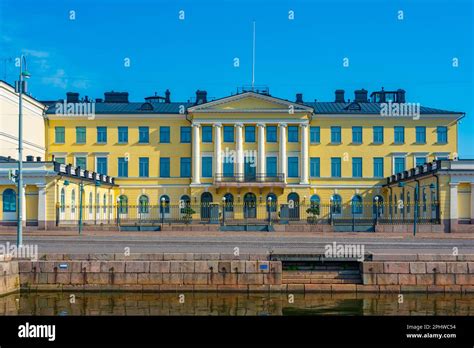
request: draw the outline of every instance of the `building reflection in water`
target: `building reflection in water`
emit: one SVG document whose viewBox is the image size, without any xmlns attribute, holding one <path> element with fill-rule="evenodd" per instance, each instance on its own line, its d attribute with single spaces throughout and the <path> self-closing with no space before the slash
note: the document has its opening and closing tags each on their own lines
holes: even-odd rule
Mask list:
<svg viewBox="0 0 474 348">
<path fill-rule="evenodd" d="M 294 294 L 294 301 L 286 294 L 270 294 L 256 293 L 252 294 L 230 293 L 131 293 L 124 292 L 96 293 L 40 292 L 33 293 L 11 294 L 0 298 L 0 315 L 7 315 L 121 315 L 196 316 L 221 315 L 225 316 L 292 315 L 456 315 L 474 315 L 474 295 L 448 294 L 404 294 L 403 303 L 399 303 L 398 294 Z"/>
</svg>

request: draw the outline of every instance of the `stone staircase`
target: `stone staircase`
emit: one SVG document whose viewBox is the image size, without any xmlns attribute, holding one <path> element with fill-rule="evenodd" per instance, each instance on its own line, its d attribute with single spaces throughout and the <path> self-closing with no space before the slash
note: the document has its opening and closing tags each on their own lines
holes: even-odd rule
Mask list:
<svg viewBox="0 0 474 348">
<path fill-rule="evenodd" d="M 282 277 L 282 284 L 289 284 L 293 285 L 298 284 L 362 284 L 362 280 L 360 274 L 359 267 L 355 265 L 317 265 L 319 266 L 314 266 L 309 269 L 289 270 L 283 270 Z"/>
</svg>

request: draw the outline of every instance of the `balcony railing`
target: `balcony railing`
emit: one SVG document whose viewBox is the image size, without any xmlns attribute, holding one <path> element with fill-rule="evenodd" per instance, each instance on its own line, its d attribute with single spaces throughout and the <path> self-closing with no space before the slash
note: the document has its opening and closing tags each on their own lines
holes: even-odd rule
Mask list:
<svg viewBox="0 0 474 348">
<path fill-rule="evenodd" d="M 285 175 L 280 173 L 276 174 L 236 174 L 230 175 L 218 173 L 214 177 L 214 181 L 218 183 L 220 182 L 223 183 L 285 183 Z"/>
</svg>

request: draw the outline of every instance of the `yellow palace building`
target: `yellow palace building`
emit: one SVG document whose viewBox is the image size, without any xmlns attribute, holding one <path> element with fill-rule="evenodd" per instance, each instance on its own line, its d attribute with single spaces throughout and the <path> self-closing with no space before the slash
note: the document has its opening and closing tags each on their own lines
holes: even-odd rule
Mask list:
<svg viewBox="0 0 474 348">
<path fill-rule="evenodd" d="M 26 219 L 43 228 L 65 228 L 80 221 L 89 226 L 167 226 L 180 225 L 225 227 L 271 225 L 273 229 L 391 231 L 411 231 L 415 222 L 421 231 L 470 231 L 474 218 L 474 161 L 458 159 L 457 127 L 463 113 L 430 108 L 405 101 L 405 90 L 367 92 L 356 90 L 351 102 L 342 90 L 336 90 L 333 102 L 307 102 L 300 93 L 291 101 L 272 96 L 266 88 L 243 88 L 233 95 L 209 101 L 205 91 L 197 91 L 194 99 L 186 102 L 173 102 L 169 90 L 162 96 L 151 96 L 140 102 L 130 102 L 126 92 L 106 92 L 103 99 L 79 98 L 78 93 L 68 93 L 65 100 L 44 102 L 44 160 L 31 157 L 25 162 L 30 174 L 49 178 L 37 185 L 27 179 L 26 192 L 38 197 L 46 197 L 26 208 Z M 15 160 L 6 156 L 0 163 L 1 222 L 14 221 L 15 184 L 7 181 L 8 171 L 15 168 Z"/>
</svg>

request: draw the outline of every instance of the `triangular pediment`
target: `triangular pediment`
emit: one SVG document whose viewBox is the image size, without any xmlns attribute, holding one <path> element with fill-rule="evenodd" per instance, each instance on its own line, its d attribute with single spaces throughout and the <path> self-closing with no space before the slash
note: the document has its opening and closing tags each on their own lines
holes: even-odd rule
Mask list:
<svg viewBox="0 0 474 348">
<path fill-rule="evenodd" d="M 253 92 L 246 92 L 241 94 L 231 96 L 212 101 L 204 104 L 198 105 L 188 108 L 188 112 L 193 113 L 221 112 L 287 112 L 291 109 L 295 112 L 313 112 L 313 109 L 310 107 L 267 95 Z"/>
</svg>

